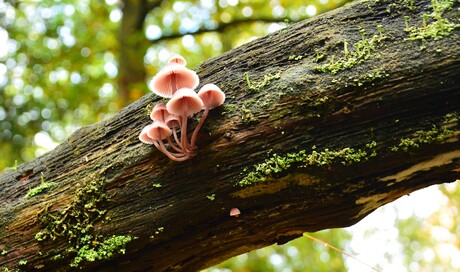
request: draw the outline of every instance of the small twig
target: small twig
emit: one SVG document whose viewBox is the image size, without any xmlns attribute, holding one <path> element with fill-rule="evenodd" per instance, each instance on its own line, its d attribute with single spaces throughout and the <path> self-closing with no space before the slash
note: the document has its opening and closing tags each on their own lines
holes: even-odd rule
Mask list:
<svg viewBox="0 0 460 272">
<path fill-rule="evenodd" d="M 310 235 L 306 233 L 303 233 L 303 237 L 304 236 L 312 240 L 322 244 L 325 246 L 337 251 L 345 255 L 354 259 L 360 263 L 369 267 L 375 271 L 379 272 L 379 270 L 364 262 L 349 254 L 325 242 Z"/>
</svg>

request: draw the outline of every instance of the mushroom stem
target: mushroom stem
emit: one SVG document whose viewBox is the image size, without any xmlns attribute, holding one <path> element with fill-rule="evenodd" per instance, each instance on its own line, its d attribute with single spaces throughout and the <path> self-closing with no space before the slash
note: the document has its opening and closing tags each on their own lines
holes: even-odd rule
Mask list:
<svg viewBox="0 0 460 272">
<path fill-rule="evenodd" d="M 168 151 L 167 150 L 162 141 L 154 141 L 154 144 L 157 148 L 159 150 L 169 158 L 172 160 L 177 161 L 184 161 L 190 158 L 186 155 L 185 154 L 171 153 Z"/>
<path fill-rule="evenodd" d="M 206 107 L 204 112 L 192 135 L 191 141 L 191 145 L 192 147 L 195 146 L 196 139 L 199 131 L 203 124 L 206 119 L 209 112 L 209 107 Z"/>
<path fill-rule="evenodd" d="M 187 126 L 188 120 L 187 116 L 182 116 L 180 117 L 181 127 L 181 147 L 184 152 L 184 154 L 188 155 L 190 150 L 187 137 Z"/>
<path fill-rule="evenodd" d="M 176 126 L 175 128 L 174 126 L 172 130 L 175 141 L 178 146 L 181 146 L 181 142 L 178 137 L 177 134 Z"/>
<path fill-rule="evenodd" d="M 180 153 L 184 154 L 183 150 L 179 147 L 181 146 L 176 146 L 172 141 L 170 137 L 167 138 L 167 139 L 169 146 L 170 146 L 176 151 Z"/>
</svg>

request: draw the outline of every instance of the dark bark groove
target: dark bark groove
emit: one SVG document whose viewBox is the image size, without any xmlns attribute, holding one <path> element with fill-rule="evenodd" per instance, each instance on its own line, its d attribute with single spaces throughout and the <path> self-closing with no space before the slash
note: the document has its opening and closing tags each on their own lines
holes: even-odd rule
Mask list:
<svg viewBox="0 0 460 272">
<path fill-rule="evenodd" d="M 379 207 L 415 190 L 434 184 L 454 181 L 459 178 L 460 154 L 458 107 L 460 100 L 460 43 L 458 26 L 442 37 L 407 41 L 405 15 L 410 27 L 422 27 L 422 14 L 433 13 L 430 0 L 416 1 L 415 7 L 403 5 L 408 1 L 370 1 L 350 5 L 310 20 L 294 24 L 286 29 L 242 46 L 195 67 L 203 83 L 215 83 L 228 94 L 225 105 L 211 112 L 199 136 L 197 158 L 181 163 L 172 162 L 152 147 L 141 143 L 137 138 L 141 128 L 149 122 L 147 108 L 160 100 L 149 94 L 122 110 L 111 119 L 80 129 L 53 151 L 0 175 L 0 251 L 0 266 L 28 271 L 68 271 L 82 248 L 99 256 L 93 261 L 84 258 L 78 264 L 84 271 L 196 271 L 241 253 L 275 243 L 285 243 L 304 232 L 352 225 Z M 25 198 L 29 190 L 40 185 L 42 174 L 44 181 L 56 184 L 36 196 Z M 442 16 L 452 22 L 458 22 L 458 1 L 453 8 L 443 11 Z M 339 62 L 349 68 L 332 72 L 326 70 Z M 238 217 L 229 217 L 229 210 L 237 206 L 243 213 Z M 118 245 L 112 238 L 120 239 Z"/>
</svg>

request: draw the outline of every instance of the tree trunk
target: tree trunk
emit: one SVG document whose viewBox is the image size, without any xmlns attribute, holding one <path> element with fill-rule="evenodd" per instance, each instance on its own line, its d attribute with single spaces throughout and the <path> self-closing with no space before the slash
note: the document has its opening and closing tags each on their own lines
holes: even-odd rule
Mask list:
<svg viewBox="0 0 460 272">
<path fill-rule="evenodd" d="M 146 75 L 144 63 L 144 56 L 150 44 L 145 38 L 143 29 L 145 18 L 150 10 L 161 5 L 162 0 L 124 0 L 122 5 L 123 9 L 123 17 L 121 22 L 118 41 L 119 41 L 119 50 L 118 54 L 119 64 L 118 91 L 120 104 L 124 106 L 141 96 L 143 92 L 146 88 L 145 83 Z"/>
<path fill-rule="evenodd" d="M 83 271 L 195 271 L 218 263 L 232 256 L 275 243 L 281 244 L 300 236 L 304 232 L 352 225 L 379 207 L 415 190 L 434 184 L 454 181 L 459 178 L 460 152 L 458 113 L 460 98 L 460 42 L 457 21 L 458 1 L 449 10 L 447 1 L 431 2 L 424 0 L 411 5 L 409 1 L 367 1 L 353 4 L 300 23 L 235 49 L 195 67 L 203 83 L 215 83 L 227 93 L 225 105 L 211 111 L 197 141 L 199 153 L 194 159 L 180 163 L 171 161 L 154 148 L 137 140 L 140 129 L 149 123 L 148 108 L 160 100 L 152 94 L 145 96 L 107 120 L 78 130 L 55 150 L 0 175 L 0 252 L 0 266 L 28 271 L 67 271 L 79 266 Z M 241 210 L 240 217 L 231 217 L 228 212 L 235 207 Z M 192 128 L 197 124 L 195 119 L 188 124 Z M 40 186 L 45 189 L 31 191 Z"/>
</svg>

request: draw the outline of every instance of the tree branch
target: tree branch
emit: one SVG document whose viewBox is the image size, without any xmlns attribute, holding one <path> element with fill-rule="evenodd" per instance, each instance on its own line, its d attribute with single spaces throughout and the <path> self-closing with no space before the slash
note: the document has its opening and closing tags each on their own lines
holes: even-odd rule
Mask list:
<svg viewBox="0 0 460 272">
<path fill-rule="evenodd" d="M 206 62 L 196 68 L 203 84 L 213 82 L 227 93 L 227 101 L 223 107 L 211 111 L 199 135 L 197 158 L 181 163 L 172 162 L 155 149 L 140 142 L 137 137 L 142 127 L 150 122 L 147 109 L 160 99 L 147 95 L 124 109 L 112 118 L 79 130 L 52 152 L 0 175 L 0 249 L 7 253 L 0 256 L 0 266 L 31 271 L 67 271 L 79 267 L 84 271 L 196 271 L 241 253 L 275 243 L 284 243 L 299 236 L 304 232 L 352 225 L 379 207 L 415 190 L 434 184 L 455 181 L 460 167 L 460 133 L 458 123 L 458 102 L 460 98 L 460 43 L 458 26 L 443 31 L 436 37 L 417 38 L 438 19 L 429 16 L 423 29 L 422 18 L 434 12 L 430 0 L 417 1 L 413 8 L 382 1 L 356 3 L 259 39 Z M 458 5 L 456 1 L 452 8 L 442 11 L 443 27 L 456 20 Z M 30 189 L 39 188 L 43 182 L 53 184 L 25 199 Z M 234 206 L 242 210 L 239 217 L 230 217 L 229 212 Z M 393 12 L 386 12 L 390 4 Z M 189 124 L 192 130 L 196 121 Z"/>
<path fill-rule="evenodd" d="M 178 38 L 182 37 L 186 35 L 197 35 L 205 33 L 214 32 L 224 32 L 228 27 L 232 27 L 252 23 L 259 23 L 257 22 L 266 23 L 294 23 L 298 21 L 297 19 L 293 21 L 291 17 L 287 16 L 278 17 L 270 16 L 261 16 L 259 17 L 238 17 L 229 22 L 219 22 L 216 28 L 210 28 L 205 26 L 201 26 L 198 30 L 190 32 L 184 33 L 173 33 L 164 35 L 156 39 L 150 40 L 154 43 L 165 40 L 169 40 Z M 345 4 L 350 1 L 347 1 L 341 4 Z M 302 20 L 306 18 L 299 18 Z"/>
<path fill-rule="evenodd" d="M 164 35 L 156 39 L 150 40 L 154 43 L 161 41 L 174 39 L 182 37 L 186 35 L 197 35 L 205 33 L 214 32 L 224 32 L 227 28 L 250 23 L 255 23 L 259 22 L 268 23 L 280 23 L 289 21 L 290 23 L 290 18 L 286 17 L 280 17 L 276 18 L 272 17 L 258 17 L 260 18 L 252 17 L 245 18 L 237 18 L 228 23 L 223 22 L 219 22 L 216 28 L 210 28 L 205 26 L 201 26 L 198 30 L 192 32 L 180 33 L 173 33 Z"/>
</svg>

